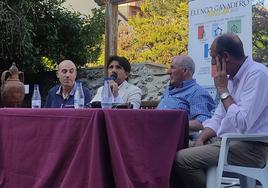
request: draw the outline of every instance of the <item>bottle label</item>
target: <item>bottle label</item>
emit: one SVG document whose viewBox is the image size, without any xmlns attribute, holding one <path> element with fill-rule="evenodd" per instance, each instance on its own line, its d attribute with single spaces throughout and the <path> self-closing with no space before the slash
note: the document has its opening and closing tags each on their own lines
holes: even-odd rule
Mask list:
<svg viewBox="0 0 268 188">
<path fill-rule="evenodd" d="M 32 100 L 32 108 L 41 108 L 41 100 Z"/>
<path fill-rule="evenodd" d="M 79 108 L 84 108 L 84 98 L 79 98 L 81 99 L 74 99 L 74 108 L 78 109 Z"/>
<path fill-rule="evenodd" d="M 78 109 L 79 108 L 84 108 L 84 94 L 82 86 L 82 84 L 80 81 L 77 85 L 77 86 L 74 97 L 74 108 Z"/>
<path fill-rule="evenodd" d="M 101 94 L 101 102 L 102 108 L 112 108 L 113 96 L 111 89 L 107 80 L 105 80 L 103 88 Z"/>
</svg>

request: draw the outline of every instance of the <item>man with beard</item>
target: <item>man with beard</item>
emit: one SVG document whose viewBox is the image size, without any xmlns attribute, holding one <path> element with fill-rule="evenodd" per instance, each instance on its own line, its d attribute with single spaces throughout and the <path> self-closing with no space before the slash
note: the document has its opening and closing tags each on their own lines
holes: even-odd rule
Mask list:
<svg viewBox="0 0 268 188">
<path fill-rule="evenodd" d="M 130 73 L 131 69 L 131 66 L 129 62 L 125 57 L 115 56 L 111 56 L 108 60 L 107 64 L 108 76 L 114 78 L 111 80 L 109 80 L 109 85 L 111 89 L 113 96 L 113 103 L 130 103 L 132 104 L 134 109 L 139 109 L 140 106 L 142 93 L 140 88 L 128 82 L 128 77 Z M 98 89 L 96 94 L 92 100 L 91 102 L 97 101 L 101 101 L 101 95 L 103 87 L 103 86 Z"/>
</svg>

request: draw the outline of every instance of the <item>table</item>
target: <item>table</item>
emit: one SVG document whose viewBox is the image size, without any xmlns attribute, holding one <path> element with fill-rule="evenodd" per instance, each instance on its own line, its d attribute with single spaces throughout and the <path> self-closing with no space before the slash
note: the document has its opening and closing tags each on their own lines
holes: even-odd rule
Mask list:
<svg viewBox="0 0 268 188">
<path fill-rule="evenodd" d="M 169 179 L 173 161 L 177 150 L 187 146 L 188 140 L 188 123 L 187 114 L 182 111 L 140 110 L 133 110 L 71 109 L 0 109 L 0 187 L 11 188 L 111 188 L 115 187 L 120 188 L 162 188 L 169 187 Z"/>
</svg>

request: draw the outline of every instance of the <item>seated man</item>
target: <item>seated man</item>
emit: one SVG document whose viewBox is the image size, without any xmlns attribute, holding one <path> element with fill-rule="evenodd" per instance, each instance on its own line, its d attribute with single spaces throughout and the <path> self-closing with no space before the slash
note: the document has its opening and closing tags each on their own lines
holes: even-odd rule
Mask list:
<svg viewBox="0 0 268 188">
<path fill-rule="evenodd" d="M 203 129 L 202 122 L 211 117 L 211 111 L 215 108 L 215 104 L 213 100 L 209 94 L 206 90 L 196 83 L 196 80 L 192 78 L 195 70 L 195 65 L 192 59 L 188 56 L 184 55 L 180 55 L 173 58 L 172 63 L 168 72 L 170 76 L 170 80 L 169 87 L 165 90 L 164 94 L 161 99 L 157 109 L 181 109 L 187 111 L 189 120 L 189 131 L 198 131 Z"/>
<path fill-rule="evenodd" d="M 220 151 L 220 139 L 214 139 L 216 142 L 204 145 L 211 138 L 217 136 L 219 138 L 225 133 L 268 133 L 268 102 L 267 98 L 268 94 L 268 86 L 263 83 L 268 83 L 268 69 L 262 64 L 255 62 L 251 58 L 244 55 L 243 44 L 237 35 L 228 33 L 216 38 L 213 42 L 210 49 L 210 54 L 212 58 L 211 63 L 216 64 L 217 72 L 214 78 L 214 82 L 218 92 L 219 92 L 221 101 L 218 106 L 212 118 L 203 122 L 204 129 L 197 139 L 194 147 L 181 150 L 177 153 L 176 160 L 176 170 L 178 174 L 179 183 L 188 188 L 206 188 L 206 171 L 209 167 L 217 165 Z M 228 158 L 228 162 L 232 164 L 256 167 L 264 167 L 267 152 L 265 146 L 268 143 L 258 142 L 252 142 L 232 141 L 230 145 Z"/>
<path fill-rule="evenodd" d="M 127 82 L 129 73 L 130 73 L 131 67 L 129 62 L 126 58 L 117 56 L 111 56 L 108 61 L 107 66 L 108 72 L 108 76 L 116 75 L 116 76 L 115 80 L 111 80 L 110 79 L 109 84 L 112 90 L 113 96 L 113 103 L 129 103 L 133 104 L 133 108 L 135 109 L 139 109 L 141 101 L 141 93 L 142 95 L 141 89 Z M 92 100 L 91 102 L 96 101 L 101 101 L 101 97 L 102 89 L 104 87 L 100 87 L 97 91 L 96 95 L 95 96 Z"/>
<path fill-rule="evenodd" d="M 44 107 L 47 108 L 63 108 L 74 107 L 74 97 L 75 91 L 77 86 L 75 81 L 77 74 L 76 66 L 75 65 L 72 61 L 68 60 L 64 60 L 58 65 L 57 76 L 61 84 L 56 86 L 55 86 L 49 90 L 47 98 Z M 91 98 L 91 94 L 88 88 L 83 87 L 84 96 L 85 98 L 84 103 L 85 105 L 90 102 Z"/>
</svg>

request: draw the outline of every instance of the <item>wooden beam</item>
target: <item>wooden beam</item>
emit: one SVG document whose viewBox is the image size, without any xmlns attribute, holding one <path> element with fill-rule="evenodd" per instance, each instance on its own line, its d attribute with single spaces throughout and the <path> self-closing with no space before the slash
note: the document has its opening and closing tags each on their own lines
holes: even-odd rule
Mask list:
<svg viewBox="0 0 268 188">
<path fill-rule="evenodd" d="M 112 4 L 111 0 L 108 0 L 106 4 L 106 8 L 105 29 L 105 66 L 104 68 L 105 72 L 105 76 L 107 76 L 107 62 L 109 57 L 113 55 L 117 55 L 117 46 L 118 28 L 118 5 Z"/>
<path fill-rule="evenodd" d="M 140 1 L 138 0 L 111 0 L 112 4 L 117 4 L 118 5 L 119 4 L 123 4 L 133 2 Z"/>
</svg>

